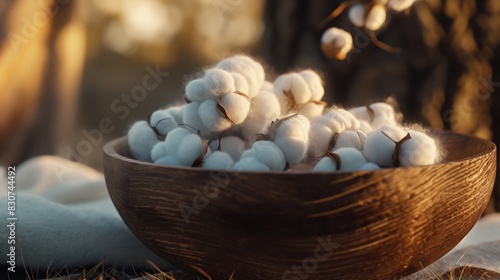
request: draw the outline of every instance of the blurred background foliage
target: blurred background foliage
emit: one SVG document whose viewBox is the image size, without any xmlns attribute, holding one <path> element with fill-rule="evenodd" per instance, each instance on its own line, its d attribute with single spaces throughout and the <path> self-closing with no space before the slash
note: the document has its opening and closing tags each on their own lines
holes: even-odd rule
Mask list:
<svg viewBox="0 0 500 280">
<path fill-rule="evenodd" d="M 43 1 L 5 0 L 0 3 L 0 160 L 1 165 L 17 164 L 32 156 L 43 154 L 57 154 L 102 169 L 102 144 L 123 134 L 134 121 L 146 118 L 151 111 L 182 100 L 183 85 L 199 71 L 221 58 L 233 53 L 248 52 L 255 55 L 268 66 L 269 80 L 276 74 L 299 68 L 317 68 L 324 77 L 328 101 L 350 106 L 383 99 L 390 95 L 396 97 L 407 120 L 475 135 L 500 143 L 499 59 L 500 21 L 500 0 L 418 0 L 411 10 L 401 14 L 390 13 L 385 28 L 377 34 L 379 39 L 399 49 L 400 53 L 390 53 L 374 46 L 365 31 L 353 26 L 344 13 L 321 28 L 319 23 L 344 1 L 336 0 L 92 0 L 47 0 Z M 327 59 L 321 52 L 320 39 L 323 31 L 332 25 L 342 28 L 353 34 L 355 48 L 344 62 Z M 153 89 L 148 91 L 147 97 L 133 106 L 127 104 L 124 97 L 143 83 L 148 68 L 170 73 Z M 116 102 L 129 106 L 129 113 L 123 120 L 113 107 Z M 110 119 L 114 128 L 112 132 L 97 131 L 103 118 Z M 500 192 L 498 187 L 495 193 L 498 202 Z M 90 146 L 81 145 L 83 141 L 91 142 Z"/>
</svg>

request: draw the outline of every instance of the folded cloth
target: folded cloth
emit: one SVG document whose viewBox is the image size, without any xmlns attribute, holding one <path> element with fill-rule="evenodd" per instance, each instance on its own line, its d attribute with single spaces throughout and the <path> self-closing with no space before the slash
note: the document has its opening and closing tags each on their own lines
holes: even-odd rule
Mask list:
<svg viewBox="0 0 500 280">
<path fill-rule="evenodd" d="M 7 198 L 8 187 L 5 168 L 0 169 L 0 221 L 8 222 L 7 217 L 16 217 L 15 226 L 15 243 L 16 267 L 49 268 L 56 270 L 65 269 L 72 269 L 83 266 L 90 266 L 102 263 L 118 267 L 150 268 L 147 259 L 166 270 L 171 267 L 163 261 L 142 244 L 128 229 L 117 212 L 109 197 L 102 174 L 91 168 L 53 156 L 42 156 L 28 160 L 16 168 L 15 183 L 15 216 L 9 216 Z M 10 229 L 4 225 L 0 227 L 0 261 L 5 265 L 9 258 L 5 252 L 9 252 L 11 246 L 6 242 L 11 234 Z"/>
</svg>

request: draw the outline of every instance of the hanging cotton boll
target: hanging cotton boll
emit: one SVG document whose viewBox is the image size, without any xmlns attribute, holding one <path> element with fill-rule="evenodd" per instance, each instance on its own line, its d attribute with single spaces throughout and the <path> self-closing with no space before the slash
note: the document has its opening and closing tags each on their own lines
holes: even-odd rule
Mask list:
<svg viewBox="0 0 500 280">
<path fill-rule="evenodd" d="M 414 4 L 415 0 L 389 0 L 388 4 L 387 4 L 389 8 L 396 12 L 401 12 L 409 8 Z"/>
<path fill-rule="evenodd" d="M 215 67 L 221 69 L 231 72 L 235 72 L 241 74 L 247 81 L 249 88 L 248 92 L 248 96 L 251 98 L 255 97 L 258 93 L 261 86 L 262 86 L 263 82 L 264 81 L 260 82 L 260 74 L 256 73 L 255 65 L 245 60 L 239 58 L 239 56 L 234 56 L 225 59 L 219 62 Z"/>
<path fill-rule="evenodd" d="M 165 165 L 170 166 L 182 166 L 182 165 L 176 157 L 171 155 L 167 155 L 167 156 L 161 158 L 154 162 L 157 164 Z"/>
<path fill-rule="evenodd" d="M 278 171 L 282 171 L 285 169 L 286 163 L 285 157 L 282 151 L 274 142 L 270 141 L 256 141 L 252 146 L 250 150 L 243 153 L 241 157 L 240 161 L 247 157 L 252 157 L 256 159 L 267 166 L 271 170 Z"/>
<path fill-rule="evenodd" d="M 364 164 L 357 170 L 362 171 L 369 171 L 381 169 L 377 164 L 369 162 L 368 162 Z"/>
<path fill-rule="evenodd" d="M 219 142 L 219 139 L 214 140 L 209 143 L 211 150 L 215 151 L 219 149 L 224 152 L 229 154 L 233 159 L 234 161 L 238 161 L 245 150 L 247 150 L 247 143 L 239 137 L 233 136 L 225 136 L 227 137 L 222 137 Z"/>
<path fill-rule="evenodd" d="M 323 157 L 314 167 L 312 170 L 314 172 L 332 172 L 337 171 L 337 165 L 335 161 L 332 158 L 328 157 Z"/>
<path fill-rule="evenodd" d="M 299 73 L 305 81 L 307 84 L 309 88 L 311 93 L 311 98 L 309 99 L 315 101 L 319 101 L 323 98 L 324 94 L 324 89 L 322 80 L 320 76 L 314 71 L 310 69 L 305 69 L 307 70 L 304 70 Z"/>
<path fill-rule="evenodd" d="M 434 164 L 439 162 L 440 158 L 440 153 L 434 139 L 424 133 L 417 131 L 408 131 L 411 138 L 401 144 L 401 148 L 399 156 L 400 162 L 402 167 L 418 166 L 429 165 Z"/>
<path fill-rule="evenodd" d="M 230 72 L 221 69 L 213 68 L 206 71 L 204 78 L 204 85 L 208 92 L 209 97 L 215 99 L 220 96 L 236 91 L 233 76 Z"/>
<path fill-rule="evenodd" d="M 349 130 L 348 131 L 344 131 L 340 133 L 333 139 L 335 143 L 331 143 L 332 147 L 330 151 L 333 152 L 341 148 L 353 148 L 359 151 L 362 151 L 363 147 L 363 143 L 359 133 L 361 133 L 366 140 L 366 134 L 365 136 L 363 132 L 361 132 Z"/>
<path fill-rule="evenodd" d="M 212 97 L 210 93 L 205 85 L 205 80 L 203 79 L 196 79 L 189 82 L 188 82 L 185 88 L 185 98 L 191 102 L 202 102 L 207 99 Z"/>
<path fill-rule="evenodd" d="M 231 74 L 233 77 L 235 89 L 235 92 L 238 92 L 243 94 L 247 96 L 248 98 L 249 87 L 248 83 L 244 76 L 240 74 L 235 72 L 231 72 Z"/>
<path fill-rule="evenodd" d="M 353 25 L 360 28 L 364 27 L 365 23 L 366 11 L 365 6 L 362 4 L 355 4 L 357 5 L 353 5 L 349 10 L 349 14 L 348 12 L 349 19 Z"/>
<path fill-rule="evenodd" d="M 280 102 L 282 109 L 282 114 L 285 114 L 294 109 L 297 108 L 311 100 L 312 95 L 308 85 L 302 76 L 297 73 L 288 73 L 280 76 L 275 80 L 273 90 L 277 97 Z"/>
<path fill-rule="evenodd" d="M 160 159 L 168 155 L 168 153 L 166 149 L 165 148 L 165 142 L 163 141 L 159 142 L 153 147 L 153 148 L 151 152 L 151 157 L 153 162 L 155 162 Z"/>
<path fill-rule="evenodd" d="M 348 148 L 350 147 L 346 148 L 342 148 L 335 150 L 335 154 L 339 156 L 340 160 L 340 166 L 339 170 L 342 171 L 355 171 L 357 170 L 367 162 L 365 158 L 362 153 L 358 150 L 354 148 Z"/>
<path fill-rule="evenodd" d="M 154 112 L 148 117 L 149 126 L 150 125 L 151 126 L 154 132 L 158 135 L 158 134 L 164 137 L 172 130 L 176 128 L 178 125 L 173 116 L 166 111 L 168 110 L 158 110 Z"/>
<path fill-rule="evenodd" d="M 279 147 L 282 150 L 286 160 L 290 164 L 295 164 L 301 162 L 307 152 L 309 141 L 309 134 L 310 124 L 308 119 L 301 115 L 296 115 L 287 119 L 277 126 L 276 131 L 275 129 L 273 140 Z"/>
<path fill-rule="evenodd" d="M 236 93 L 230 93 L 225 95 L 220 98 L 220 104 L 222 108 L 224 108 L 228 118 L 230 119 L 230 122 L 236 125 L 241 124 L 246 118 L 249 112 L 250 108 L 250 101 L 247 96 Z"/>
<path fill-rule="evenodd" d="M 394 167 L 393 156 L 395 152 L 396 145 L 395 142 L 397 142 L 404 138 L 408 134 L 404 130 L 398 127 L 392 126 L 382 126 L 382 127 L 369 133 L 365 142 L 363 149 L 363 153 L 368 162 L 372 162 L 382 167 Z"/>
<path fill-rule="evenodd" d="M 203 135 L 207 135 L 208 131 L 198 113 L 201 103 L 199 102 L 193 102 L 186 105 L 185 104 L 185 108 L 183 111 L 183 119 L 182 124 L 188 125 L 188 126 L 193 128 L 195 130 L 200 130 L 202 134 Z"/>
<path fill-rule="evenodd" d="M 326 30 L 323 34 L 321 40 L 321 47 L 323 52 L 327 57 L 340 60 L 344 60 L 349 52 L 352 50 L 353 44 L 353 40 L 351 34 L 341 29 L 333 27 Z"/>
<path fill-rule="evenodd" d="M 241 171 L 266 171 L 264 172 L 270 171 L 270 168 L 260 161 L 253 157 L 244 157 L 239 160 L 234 166 L 234 170 Z"/>
<path fill-rule="evenodd" d="M 273 82 L 269 81 L 264 81 L 264 82 L 261 88 L 260 87 L 260 91 L 264 91 L 273 92 L 273 88 L 274 86 Z"/>
<path fill-rule="evenodd" d="M 208 142 L 201 139 L 199 135 L 195 134 L 190 134 L 183 138 L 176 153 L 176 157 L 179 161 L 182 166 L 197 166 L 196 162 L 198 159 L 201 165 L 202 160 L 205 156 L 207 152 Z"/>
<path fill-rule="evenodd" d="M 173 117 L 177 124 L 182 124 L 183 122 L 183 112 L 186 107 L 185 105 L 179 105 L 175 106 L 171 106 L 163 110 L 168 113 Z"/>
<path fill-rule="evenodd" d="M 320 101 L 310 101 L 300 108 L 297 112 L 310 120 L 313 120 L 318 117 L 322 115 L 325 107 L 327 103 Z"/>
<path fill-rule="evenodd" d="M 215 100 L 209 99 L 200 104 L 198 111 L 198 115 L 202 122 L 204 127 L 206 127 L 208 131 L 215 132 L 220 132 L 227 129 L 231 127 L 231 122 L 217 110 L 218 102 Z"/>
<path fill-rule="evenodd" d="M 205 157 L 202 164 L 203 168 L 210 169 L 214 169 L 227 170 L 231 169 L 234 165 L 234 163 L 233 159 L 228 153 L 220 151 L 215 151 Z"/>
<path fill-rule="evenodd" d="M 368 30 L 372 31 L 376 31 L 380 29 L 384 24 L 386 20 L 387 15 L 386 13 L 386 9 L 384 5 L 374 5 L 367 14 L 365 22 L 365 28 Z"/>
<path fill-rule="evenodd" d="M 280 104 L 277 97 L 274 93 L 265 90 L 261 90 L 258 95 L 251 100 L 251 107 L 250 112 L 247 118 L 244 123 L 240 127 L 241 133 L 244 138 L 253 143 L 255 140 L 256 134 L 261 133 L 265 130 L 266 126 L 272 121 L 280 117 L 281 113 L 281 109 Z"/>
<path fill-rule="evenodd" d="M 138 160 L 152 162 L 151 151 L 153 148 L 159 141 L 155 133 L 146 121 L 138 121 L 132 125 L 127 134 L 128 138 L 128 143 L 129 149 L 133 157 Z"/>
</svg>

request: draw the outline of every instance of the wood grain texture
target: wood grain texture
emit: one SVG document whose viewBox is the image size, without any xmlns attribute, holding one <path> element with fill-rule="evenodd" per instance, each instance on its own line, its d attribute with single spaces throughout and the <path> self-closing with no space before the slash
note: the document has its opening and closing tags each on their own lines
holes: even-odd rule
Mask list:
<svg viewBox="0 0 500 280">
<path fill-rule="evenodd" d="M 129 155 L 126 138 L 120 138 L 107 144 L 104 149 L 106 183 L 112 199 L 122 218 L 134 234 L 152 250 L 167 261 L 185 270 L 194 271 L 193 265 L 209 273 L 213 279 L 227 279 L 235 271 L 235 279 L 302 279 L 296 274 L 287 272 L 304 263 L 309 269 L 309 279 L 392 279 L 411 274 L 439 259 L 466 235 L 481 215 L 491 194 L 496 168 L 496 147 L 491 142 L 472 137 L 439 130 L 434 132 L 448 152 L 446 163 L 421 167 L 384 169 L 376 171 L 340 172 L 334 173 L 286 172 L 220 172 L 201 169 L 169 167 L 134 160 Z M 335 243 L 331 251 L 323 250 L 317 238 Z M 195 209 L 187 223 L 179 206 Z"/>
</svg>

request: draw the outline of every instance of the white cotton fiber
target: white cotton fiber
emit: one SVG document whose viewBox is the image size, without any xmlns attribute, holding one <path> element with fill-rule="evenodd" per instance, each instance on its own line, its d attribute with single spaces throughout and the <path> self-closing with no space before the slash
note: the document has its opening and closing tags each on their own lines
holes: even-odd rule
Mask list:
<svg viewBox="0 0 500 280">
<path fill-rule="evenodd" d="M 241 132 L 244 138 L 251 142 L 255 141 L 255 135 L 258 133 L 262 133 L 270 122 L 276 119 L 281 115 L 281 111 L 280 104 L 275 94 L 269 91 L 261 90 L 258 95 L 251 100 L 251 111 L 245 121 L 241 126 Z"/>
<path fill-rule="evenodd" d="M 168 155 L 166 156 L 161 158 L 154 162 L 157 164 L 172 166 L 182 166 L 182 165 L 179 161 L 175 156 Z"/>
<path fill-rule="evenodd" d="M 397 126 L 398 122 L 394 108 L 389 104 L 382 102 L 378 102 L 367 106 L 356 107 L 348 110 L 359 120 L 368 122 L 371 125 L 372 129 L 378 129 L 384 125 L 393 126 Z M 368 106 L 371 110 L 373 115 L 369 115 Z M 361 129 L 366 132 L 367 127 Z"/>
<path fill-rule="evenodd" d="M 353 5 L 349 10 L 348 14 L 350 22 L 357 27 L 364 27 L 365 23 L 365 17 L 366 11 L 363 4 L 359 4 Z"/>
<path fill-rule="evenodd" d="M 370 10 L 367 15 L 365 23 L 366 30 L 367 29 L 371 31 L 376 31 L 380 29 L 384 24 L 387 16 L 385 6 L 383 5 L 374 5 Z"/>
<path fill-rule="evenodd" d="M 364 164 L 357 170 L 363 171 L 367 171 L 376 170 L 380 169 L 380 168 L 377 164 L 369 162 L 368 162 Z"/>
<path fill-rule="evenodd" d="M 175 155 L 177 153 L 179 146 L 182 142 L 185 137 L 193 133 L 194 132 L 190 131 L 186 128 L 182 127 L 178 127 L 170 132 L 167 136 L 164 142 L 165 143 L 164 148 L 167 154 L 171 155 Z"/>
<path fill-rule="evenodd" d="M 229 93 L 229 94 L 222 96 L 220 103 L 226 111 L 228 116 L 236 125 L 242 123 L 246 118 L 250 110 L 250 100 L 245 97 L 235 93 Z"/>
<path fill-rule="evenodd" d="M 376 164 L 381 167 L 393 167 L 393 161 L 392 159 L 396 145 L 395 142 L 398 142 L 405 137 L 407 133 L 402 129 L 398 127 L 390 126 L 384 126 L 379 129 L 375 130 L 368 134 L 363 150 L 363 153 L 368 162 L 372 162 Z M 387 136 L 383 134 L 387 134 Z"/>
<path fill-rule="evenodd" d="M 327 112 L 322 116 L 313 121 L 322 124 L 328 127 L 334 132 L 340 133 L 345 130 L 358 130 L 360 126 L 359 120 L 353 115 L 350 112 L 340 108 L 336 108 Z"/>
<path fill-rule="evenodd" d="M 310 120 L 312 120 L 322 115 L 324 110 L 325 106 L 323 103 L 310 101 L 301 107 L 298 111 L 298 113 L 304 116 Z"/>
<path fill-rule="evenodd" d="M 150 115 L 149 122 L 150 126 L 156 129 L 161 135 L 165 136 L 172 130 L 178 126 L 178 124 L 175 120 L 173 116 L 166 111 L 168 110 L 157 110 Z"/>
<path fill-rule="evenodd" d="M 203 135 L 205 135 L 206 134 L 208 130 L 203 123 L 198 113 L 201 103 L 197 102 L 193 102 L 185 105 L 185 109 L 183 111 L 183 121 L 182 123 L 191 127 L 195 130 L 200 130 Z"/>
<path fill-rule="evenodd" d="M 286 165 L 285 157 L 282 151 L 274 142 L 270 141 L 256 141 L 252 146 L 250 150 L 243 153 L 241 160 L 246 157 L 252 157 L 256 159 L 267 166 L 270 170 L 277 171 L 283 171 Z"/>
<path fill-rule="evenodd" d="M 319 123 L 311 122 L 310 137 L 309 153 L 315 158 L 322 156 L 326 154 L 329 143 L 333 135 L 331 129 L 326 126 Z"/>
<path fill-rule="evenodd" d="M 247 79 L 249 88 L 248 95 L 251 99 L 256 96 L 264 81 L 263 79 L 261 82 L 261 76 L 264 72 L 263 68 L 261 73 L 256 73 L 256 68 L 259 68 L 255 64 L 249 63 L 248 59 L 242 59 L 243 56 L 234 56 L 225 59 L 219 62 L 216 66 L 216 68 L 223 69 L 230 72 L 235 72 L 240 74 Z"/>
<path fill-rule="evenodd" d="M 228 153 L 233 159 L 234 161 L 238 161 L 245 150 L 247 150 L 247 145 L 245 141 L 238 137 L 234 136 L 225 136 L 227 137 L 222 137 L 220 140 L 220 145 L 221 151 Z M 210 148 L 214 151 L 218 150 L 219 144 L 219 139 L 215 139 L 215 140 L 210 142 Z"/>
<path fill-rule="evenodd" d="M 244 55 L 236 55 L 235 58 L 246 62 L 247 63 L 249 63 L 252 67 L 254 71 L 255 75 L 257 79 L 258 84 L 261 85 L 264 83 L 265 79 L 265 72 L 263 66 L 258 62 L 248 56 Z"/>
<path fill-rule="evenodd" d="M 273 92 L 273 88 L 274 86 L 273 82 L 269 81 L 264 81 L 264 82 L 261 88 L 260 87 L 260 91 L 264 91 Z"/>
<path fill-rule="evenodd" d="M 339 134 L 336 139 L 336 143 L 331 151 L 333 152 L 341 148 L 353 148 L 359 151 L 362 151 L 363 147 L 363 143 L 359 133 L 360 133 L 364 136 L 361 136 L 366 139 L 366 134 L 365 136 L 363 132 L 359 132 L 350 130 L 348 131 L 344 131 L 340 133 Z"/>
<path fill-rule="evenodd" d="M 178 105 L 176 106 L 172 106 L 165 109 L 163 110 L 165 111 L 171 115 L 173 117 L 177 124 L 179 124 L 183 123 L 183 112 L 186 107 L 185 105 Z"/>
<path fill-rule="evenodd" d="M 299 105 L 307 103 L 311 99 L 312 95 L 310 90 L 305 80 L 300 74 L 296 73 L 287 73 L 289 74 L 284 74 L 278 77 L 274 83 L 274 93 L 277 95 L 281 105 L 287 104 L 290 106 L 284 108 L 288 110 L 296 104 Z M 294 104 L 289 104 L 285 92 L 289 92 L 293 99 Z M 286 113 L 285 111 L 281 113 Z"/>
<path fill-rule="evenodd" d="M 290 164 L 300 163 L 304 157 L 307 151 L 309 142 L 309 134 L 310 124 L 308 119 L 301 115 L 296 115 L 282 122 L 277 128 L 274 135 L 274 141 L 279 147 L 282 150 L 286 160 Z"/>
<path fill-rule="evenodd" d="M 234 169 L 240 171 L 270 171 L 270 168 L 263 163 L 253 157 L 243 157 L 245 158 L 241 158 L 234 166 Z"/>
<path fill-rule="evenodd" d="M 217 100 L 208 99 L 203 102 L 200 106 L 198 110 L 198 115 L 201 120 L 203 124 L 209 131 L 214 132 L 218 132 L 222 131 L 231 127 L 231 123 L 217 111 Z"/>
<path fill-rule="evenodd" d="M 336 153 L 340 158 L 340 166 L 339 170 L 342 171 L 355 171 L 357 170 L 367 162 L 363 155 L 359 150 L 352 148 L 340 148 L 335 151 L 335 155 Z"/>
<path fill-rule="evenodd" d="M 323 34 L 321 40 L 321 47 L 323 51 L 328 57 L 337 59 L 341 60 L 345 59 L 348 53 L 352 50 L 353 46 L 353 40 L 352 35 L 344 30 L 337 28 L 333 27 L 326 30 Z"/>
<path fill-rule="evenodd" d="M 221 69 L 213 68 L 206 71 L 204 78 L 204 85 L 206 88 L 210 97 L 212 98 L 216 98 L 219 96 L 230 93 L 235 91 L 235 88 L 233 76 L 227 71 Z"/>
<path fill-rule="evenodd" d="M 152 162 L 151 151 L 155 145 L 159 142 L 157 136 L 146 121 L 138 121 L 132 125 L 128 132 L 128 145 L 131 153 L 134 158 L 138 160 Z"/>
<path fill-rule="evenodd" d="M 403 143 L 401 147 L 399 159 L 400 159 L 401 166 L 405 167 L 429 165 L 437 163 L 440 161 L 440 153 L 434 139 L 424 133 L 417 131 L 409 131 L 411 138 Z"/>
<path fill-rule="evenodd" d="M 397 12 L 400 12 L 406 9 L 411 7 L 414 4 L 415 0 L 389 0 L 388 5 L 391 9 Z"/>
<path fill-rule="evenodd" d="M 247 96 L 248 96 L 249 88 L 248 82 L 243 75 L 240 74 L 235 72 L 230 72 L 233 77 L 235 89 L 235 91 L 238 91 L 242 93 Z"/>
<path fill-rule="evenodd" d="M 373 130 L 373 129 L 369 122 L 363 120 L 359 120 L 360 124 L 359 130 L 365 133 L 366 134 L 367 134 Z"/>
<path fill-rule="evenodd" d="M 176 157 L 182 166 L 192 166 L 194 162 L 200 155 L 202 151 L 203 143 L 202 139 L 196 134 L 190 134 L 183 138 L 176 153 Z"/>
<path fill-rule="evenodd" d="M 324 94 L 324 89 L 321 77 L 314 71 L 310 69 L 307 69 L 302 71 L 298 74 L 300 74 L 307 84 L 311 93 L 311 98 L 309 99 L 315 101 L 319 101 L 323 98 Z"/>
<path fill-rule="evenodd" d="M 325 156 L 327 157 L 320 158 L 322 159 L 316 164 L 312 170 L 312 171 L 317 172 L 330 172 L 337 171 L 337 165 L 335 161 L 329 157 Z"/>
<path fill-rule="evenodd" d="M 161 141 L 162 142 L 158 142 L 153 148 L 151 152 L 151 157 L 153 162 L 155 162 L 161 158 L 162 158 L 168 155 L 167 151 L 165 148 L 165 142 Z"/>
<path fill-rule="evenodd" d="M 232 168 L 234 164 L 234 162 L 232 158 L 228 153 L 220 151 L 215 151 L 210 154 L 204 158 L 203 163 L 203 168 L 211 169 L 215 169 L 228 170 Z"/>
<path fill-rule="evenodd" d="M 207 99 L 211 97 L 211 96 L 205 85 L 205 83 L 204 79 L 196 79 L 189 82 L 188 83 L 185 88 L 185 95 L 187 99 L 191 101 L 202 102 Z"/>
</svg>

